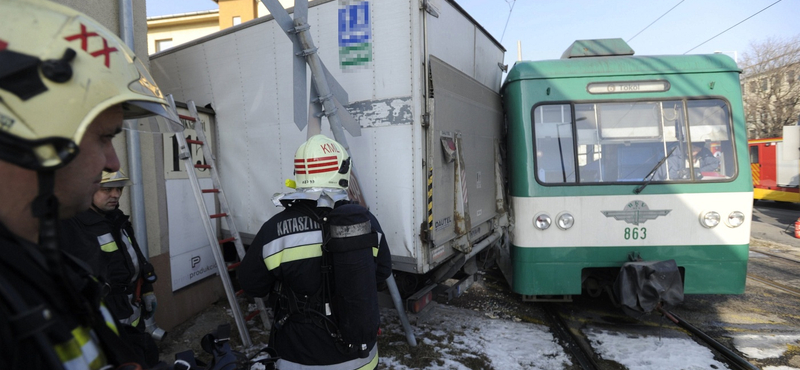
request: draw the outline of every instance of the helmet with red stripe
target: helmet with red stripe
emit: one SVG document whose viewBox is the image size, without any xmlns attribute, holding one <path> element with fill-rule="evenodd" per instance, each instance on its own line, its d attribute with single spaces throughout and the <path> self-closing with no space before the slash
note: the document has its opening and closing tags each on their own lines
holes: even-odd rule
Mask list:
<svg viewBox="0 0 800 370">
<path fill-rule="evenodd" d="M 298 148 L 295 155 L 294 166 L 294 171 L 297 188 L 329 188 L 346 189 L 349 183 L 350 171 L 350 158 L 344 147 L 337 142 L 323 135 L 315 135 L 310 138 Z"/>
</svg>

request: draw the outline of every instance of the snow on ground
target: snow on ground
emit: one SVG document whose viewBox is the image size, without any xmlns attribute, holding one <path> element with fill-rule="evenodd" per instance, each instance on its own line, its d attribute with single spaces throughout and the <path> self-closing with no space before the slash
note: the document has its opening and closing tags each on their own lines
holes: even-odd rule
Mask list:
<svg viewBox="0 0 800 370">
<path fill-rule="evenodd" d="M 750 358 L 757 359 L 776 358 L 782 356 L 788 349 L 788 345 L 796 345 L 800 340 L 800 335 L 755 335 L 746 334 L 742 335 L 732 335 L 734 347 L 741 352 Z"/>
<path fill-rule="evenodd" d="M 432 346 L 439 356 L 424 368 L 433 370 L 444 369 L 471 369 L 466 363 L 479 358 L 487 358 L 492 368 L 508 370 L 521 369 L 561 369 L 572 364 L 569 359 L 546 326 L 510 320 L 492 319 L 472 310 L 439 305 L 412 326 L 418 344 Z M 396 313 L 390 309 L 382 311 L 384 331 L 403 331 Z M 401 370 L 410 369 L 397 358 L 381 355 L 380 361 L 384 368 Z M 390 345 L 398 345 L 403 343 L 390 343 Z"/>
<path fill-rule="evenodd" d="M 562 369 L 571 365 L 570 359 L 547 327 L 531 323 L 492 318 L 472 310 L 437 304 L 433 311 L 417 319 L 412 325 L 418 346 L 429 346 L 436 355 L 420 367 L 408 367 L 400 356 L 409 358 L 412 354 L 388 355 L 391 346 L 403 346 L 405 342 L 393 342 L 380 348 L 381 355 L 379 368 L 395 370 L 422 368 L 436 370 L 463 370 L 474 368 L 475 363 L 485 363 L 495 369 Z M 652 370 L 675 369 L 695 370 L 706 369 L 730 369 L 727 365 L 716 360 L 710 349 L 700 345 L 684 333 L 676 331 L 664 336 L 657 336 L 611 330 L 589 326 L 583 330 L 595 351 L 604 359 L 617 362 L 631 370 Z M 780 356 L 787 348 L 787 343 L 792 344 L 800 339 L 797 335 L 779 335 L 767 336 L 743 335 L 733 339 L 737 349 L 754 359 Z M 383 332 L 404 333 L 395 311 L 383 309 Z M 797 368 L 784 366 L 767 366 L 764 370 L 798 370 Z"/>
<path fill-rule="evenodd" d="M 529 369 L 550 370 L 563 369 L 572 365 L 570 358 L 546 326 L 516 320 L 502 319 L 473 310 L 437 304 L 426 314 L 412 319 L 412 328 L 419 348 L 427 346 L 426 358 L 413 367 L 405 364 L 412 355 L 405 351 L 392 355 L 392 347 L 398 348 L 406 345 L 405 340 L 385 343 L 379 348 L 380 358 L 379 369 L 399 370 L 416 369 L 447 370 L 464 370 L 489 367 L 504 370 Z M 712 369 L 730 369 L 727 365 L 715 360 L 711 350 L 697 343 L 683 332 L 670 330 L 662 335 L 648 335 L 641 333 L 625 332 L 589 325 L 583 331 L 595 351 L 601 358 L 619 363 L 629 370 L 652 370 L 675 369 L 691 370 Z M 800 342 L 800 335 L 751 335 L 741 334 L 733 337 L 733 343 L 737 350 L 753 360 L 781 357 L 790 346 Z M 382 336 L 393 332 L 396 338 L 405 338 L 403 329 L 396 311 L 392 309 L 382 309 Z M 789 366 L 765 366 L 763 370 L 800 370 Z M 264 369 L 263 365 L 253 365 L 252 370 Z"/>
<path fill-rule="evenodd" d="M 584 332 L 595 350 L 603 359 L 610 360 L 620 363 L 630 370 L 683 369 L 688 370 L 711 369 L 729 369 L 726 365 L 714 359 L 713 353 L 707 348 L 699 345 L 686 335 L 682 338 L 619 333 L 593 327 L 589 327 Z"/>
</svg>

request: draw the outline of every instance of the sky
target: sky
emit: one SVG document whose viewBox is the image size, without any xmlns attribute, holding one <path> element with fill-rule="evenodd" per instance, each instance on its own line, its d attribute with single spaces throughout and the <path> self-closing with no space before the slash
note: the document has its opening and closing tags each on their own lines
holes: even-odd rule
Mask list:
<svg viewBox="0 0 800 370">
<path fill-rule="evenodd" d="M 580 39 L 621 38 L 627 41 L 638 55 L 689 54 L 704 54 L 719 51 L 741 60 L 741 54 L 750 50 L 751 42 L 759 43 L 769 38 L 787 41 L 800 34 L 800 22 L 796 19 L 800 11 L 800 0 L 661 0 L 657 1 L 627 0 L 551 0 L 547 1 L 519 0 L 456 0 L 460 5 L 497 40 L 507 49 L 505 63 L 511 65 L 517 60 L 517 41 L 521 42 L 521 60 L 558 59 L 572 42 Z M 147 17 L 217 9 L 217 4 L 212 0 L 146 0 Z M 444 0 L 430 0 L 434 3 Z"/>
</svg>

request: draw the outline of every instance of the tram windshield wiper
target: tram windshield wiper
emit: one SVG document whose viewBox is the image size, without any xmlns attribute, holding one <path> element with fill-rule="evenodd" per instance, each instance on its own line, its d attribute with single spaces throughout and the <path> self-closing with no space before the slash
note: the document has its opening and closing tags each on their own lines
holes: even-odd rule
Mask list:
<svg viewBox="0 0 800 370">
<path fill-rule="evenodd" d="M 638 194 L 652 181 L 654 174 L 659 167 L 672 155 L 677 148 L 675 145 L 666 156 L 659 161 L 643 179 L 642 183 L 634 189 L 633 193 Z"/>
</svg>

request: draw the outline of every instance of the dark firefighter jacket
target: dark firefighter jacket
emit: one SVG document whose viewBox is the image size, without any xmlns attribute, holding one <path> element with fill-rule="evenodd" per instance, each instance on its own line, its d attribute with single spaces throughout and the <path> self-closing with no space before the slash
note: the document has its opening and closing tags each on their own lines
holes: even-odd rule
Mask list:
<svg viewBox="0 0 800 370">
<path fill-rule="evenodd" d="M 89 264 L 94 274 L 103 278 L 111 289 L 104 300 L 115 317 L 132 326 L 137 326 L 139 319 L 139 309 L 131 305 L 131 299 L 135 300 L 136 287 L 146 262 L 134 236 L 132 227 L 126 214 L 117 209 L 102 215 L 92 210 L 87 210 L 62 223 L 61 237 L 64 250 Z M 152 285 L 143 280 L 140 294 L 154 291 Z"/>
<path fill-rule="evenodd" d="M 289 207 L 273 217 L 263 225 L 253 241 L 237 271 L 239 281 L 246 294 L 255 297 L 266 297 L 272 290 L 277 281 L 297 294 L 313 296 L 321 286 L 322 234 L 320 225 L 295 207 Z M 336 349 L 335 344 L 328 331 L 313 322 L 307 322 L 288 320 L 276 331 L 273 344 L 280 357 L 279 369 L 299 369 L 314 365 L 327 369 L 373 369 L 377 364 L 377 344 L 373 345 L 368 358 L 359 358 L 355 355 L 344 355 Z M 389 249 L 377 219 L 370 213 L 372 229 L 377 231 L 380 239 L 378 250 L 372 252 L 376 257 L 376 282 L 383 282 L 391 272 L 391 258 Z M 275 317 L 281 316 L 281 312 L 275 312 Z"/>
<path fill-rule="evenodd" d="M 17 237 L 0 224 L 0 301 L 0 369 L 57 369 L 47 358 L 61 363 L 66 369 L 99 369 L 109 362 L 108 351 L 101 344 L 108 335 L 117 336 L 118 328 L 110 312 L 100 302 L 100 285 L 89 274 L 88 267 L 64 253 L 59 253 L 64 272 L 58 277 L 49 269 L 44 256 L 36 245 Z M 46 340 L 38 343 L 32 329 L 38 327 Z M 73 302 L 80 302 L 81 310 L 69 305 L 70 297 L 74 297 Z M 69 297 L 65 284 L 69 285 L 76 294 Z M 53 350 L 44 351 L 41 343 L 47 342 L 44 346 Z M 90 317 L 93 325 L 86 324 Z M 29 315 L 18 313 L 28 311 Z"/>
</svg>

